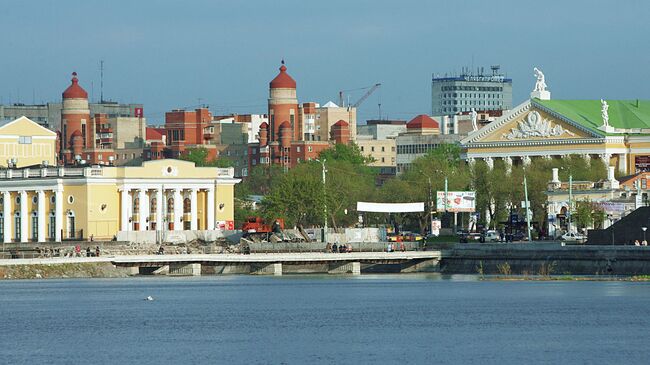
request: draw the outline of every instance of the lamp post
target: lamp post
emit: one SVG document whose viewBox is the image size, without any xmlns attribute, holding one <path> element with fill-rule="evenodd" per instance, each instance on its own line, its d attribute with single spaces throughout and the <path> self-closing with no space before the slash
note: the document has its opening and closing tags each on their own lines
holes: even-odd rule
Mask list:
<svg viewBox="0 0 650 365">
<path fill-rule="evenodd" d="M 323 185 L 324 207 L 324 224 L 323 239 L 324 243 L 327 243 L 327 232 L 328 228 L 327 219 L 327 203 L 326 198 L 327 200 L 326 187 L 326 172 L 327 172 L 325 164 L 327 159 L 323 158 L 323 160 L 316 159 L 316 161 L 321 163 L 322 167 L 322 181 Z"/>
<path fill-rule="evenodd" d="M 527 230 L 528 240 L 529 244 L 532 241 L 531 236 L 531 229 L 529 211 L 530 207 L 529 206 L 528 195 L 527 186 L 527 182 L 526 178 L 525 169 L 524 170 L 524 176 L 523 180 L 525 196 L 525 201 L 524 203 L 525 207 L 525 211 L 527 226 Z"/>
</svg>

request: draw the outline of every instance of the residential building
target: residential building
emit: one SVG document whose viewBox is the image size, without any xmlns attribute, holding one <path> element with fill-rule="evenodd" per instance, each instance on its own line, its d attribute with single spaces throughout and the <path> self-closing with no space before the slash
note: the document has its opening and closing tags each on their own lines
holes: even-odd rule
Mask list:
<svg viewBox="0 0 650 365">
<path fill-rule="evenodd" d="M 41 125 L 54 131 L 61 130 L 62 126 L 61 119 L 63 104 L 59 103 L 33 104 L 16 103 L 9 105 L 0 105 L 0 120 L 9 119 L 13 120 L 25 115 L 31 120 Z M 89 103 L 90 115 L 101 114 L 106 114 L 108 118 L 123 117 L 143 117 L 143 105 L 135 103 L 124 104 L 110 101 L 102 101 L 98 103 Z"/>
<path fill-rule="evenodd" d="M 401 173 L 407 170 L 412 162 L 414 160 L 437 148 L 440 144 L 449 143 L 457 143 L 462 137 L 458 132 L 458 127 L 452 127 L 452 131 L 441 131 L 439 122 L 426 115 L 418 115 L 406 124 L 407 131 L 398 135 L 395 139 L 396 147 L 396 154 L 397 174 Z M 454 126 L 457 126 L 456 118 L 454 118 Z"/>
<path fill-rule="evenodd" d="M 0 122 L 0 165 L 4 168 L 10 167 L 17 168 L 23 168 L 33 166 L 57 166 L 57 134 L 25 117 L 20 117 L 12 121 L 4 121 Z"/>
<path fill-rule="evenodd" d="M 368 164 L 370 166 L 383 167 L 392 166 L 396 166 L 396 159 L 397 155 L 396 150 L 396 138 L 378 139 L 374 139 L 367 135 L 358 135 L 355 142 L 364 156 L 371 157 L 374 161 Z"/>
<path fill-rule="evenodd" d="M 356 137 L 351 131 L 350 122 L 356 123 L 356 116 L 347 111 L 344 116 L 352 121 L 341 119 L 335 121 L 331 120 L 337 115 L 341 115 L 342 111 L 337 106 L 330 106 L 321 108 L 315 103 L 298 104 L 295 80 L 286 72 L 288 68 L 282 63 L 279 74 L 269 83 L 268 115 L 269 123 L 263 122 L 260 126 L 258 137 L 258 142 L 249 144 L 249 169 L 259 164 L 265 165 L 273 164 L 288 168 L 292 167 L 301 162 L 317 158 L 320 152 L 330 147 L 330 143 L 347 143 Z"/>
<path fill-rule="evenodd" d="M 454 75 L 441 77 L 436 75 L 432 75 L 432 115 L 452 115 L 461 112 L 469 112 L 473 109 L 478 110 L 509 110 L 512 106 L 512 80 L 500 73 L 500 66 L 491 66 L 492 74 L 485 74 L 481 67 L 476 73 L 466 68 L 458 75 Z"/>
<path fill-rule="evenodd" d="M 396 137 L 400 133 L 406 132 L 406 120 L 368 120 L 365 125 L 361 125 L 357 126 L 357 134 L 358 138 L 361 136 L 369 136 L 374 139 L 379 140 Z"/>
</svg>

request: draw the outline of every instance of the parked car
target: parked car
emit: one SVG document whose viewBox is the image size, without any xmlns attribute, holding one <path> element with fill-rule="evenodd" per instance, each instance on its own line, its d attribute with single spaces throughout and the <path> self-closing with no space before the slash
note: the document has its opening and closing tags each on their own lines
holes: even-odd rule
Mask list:
<svg viewBox="0 0 650 365">
<path fill-rule="evenodd" d="M 485 242 L 498 242 L 501 240 L 499 232 L 498 232 L 495 230 L 488 230 L 485 235 Z"/>
<path fill-rule="evenodd" d="M 423 239 L 422 235 L 415 233 L 407 232 L 402 235 L 403 237 L 403 241 L 413 242 L 420 241 Z"/>
<path fill-rule="evenodd" d="M 459 236 L 459 241 L 462 243 L 477 242 L 481 242 L 481 243 L 485 242 L 485 235 L 479 232 L 467 232 L 469 233 L 464 233 Z"/>
<path fill-rule="evenodd" d="M 561 236 L 561 240 L 563 241 L 570 242 L 583 242 L 585 241 L 587 237 L 583 235 L 578 233 L 571 232 L 565 234 Z"/>
</svg>

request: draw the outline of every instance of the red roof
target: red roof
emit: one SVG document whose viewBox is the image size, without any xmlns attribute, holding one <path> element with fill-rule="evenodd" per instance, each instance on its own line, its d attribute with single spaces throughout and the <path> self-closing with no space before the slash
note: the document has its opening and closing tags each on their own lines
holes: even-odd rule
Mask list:
<svg viewBox="0 0 650 365">
<path fill-rule="evenodd" d="M 86 91 L 78 84 L 77 73 L 73 71 L 72 76 L 72 84 L 64 91 L 62 95 L 63 99 L 72 98 L 80 98 L 87 99 L 88 95 Z"/>
<path fill-rule="evenodd" d="M 343 120 L 340 120 L 336 122 L 333 126 L 340 127 L 347 127 L 349 126 L 349 122 L 348 124 L 347 122 Z"/>
<path fill-rule="evenodd" d="M 291 126 L 289 122 L 287 121 L 285 121 L 280 124 L 279 129 L 291 129 Z"/>
<path fill-rule="evenodd" d="M 82 133 L 78 130 L 76 130 L 72 133 L 71 137 L 82 137 Z"/>
<path fill-rule="evenodd" d="M 270 83 L 270 88 L 291 88 L 296 89 L 296 83 L 294 79 L 286 73 L 286 67 L 283 63 L 280 68 L 280 72 Z"/>
<path fill-rule="evenodd" d="M 263 129 L 267 129 L 269 126 L 270 125 L 266 122 L 262 122 L 260 125 L 260 128 Z"/>
<path fill-rule="evenodd" d="M 158 140 L 162 140 L 166 133 L 165 129 L 163 128 L 147 127 L 146 130 L 146 140 L 154 140 L 154 141 Z"/>
<path fill-rule="evenodd" d="M 408 129 L 418 129 L 435 128 L 439 128 L 439 123 L 427 115 L 422 114 L 417 116 L 410 121 L 406 125 Z"/>
</svg>

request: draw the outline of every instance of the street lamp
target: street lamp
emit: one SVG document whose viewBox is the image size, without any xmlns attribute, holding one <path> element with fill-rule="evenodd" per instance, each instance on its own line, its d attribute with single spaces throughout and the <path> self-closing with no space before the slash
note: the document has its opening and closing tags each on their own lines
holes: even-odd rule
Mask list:
<svg viewBox="0 0 650 365">
<path fill-rule="evenodd" d="M 327 243 L 327 232 L 328 228 L 327 221 L 327 203 L 326 198 L 327 200 L 326 189 L 326 172 L 327 172 L 325 164 L 327 159 L 323 158 L 323 160 L 315 159 L 315 161 L 320 162 L 322 166 L 322 181 L 323 185 L 324 207 L 324 224 L 323 239 L 324 243 Z"/>
</svg>

